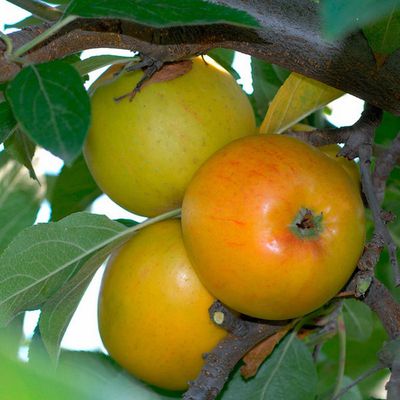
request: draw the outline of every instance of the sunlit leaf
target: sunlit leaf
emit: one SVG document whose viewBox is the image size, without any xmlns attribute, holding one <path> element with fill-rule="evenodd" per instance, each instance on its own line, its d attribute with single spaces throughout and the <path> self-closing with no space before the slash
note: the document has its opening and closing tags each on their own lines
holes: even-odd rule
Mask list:
<svg viewBox="0 0 400 400">
<path fill-rule="evenodd" d="M 259 26 L 254 18 L 245 12 L 237 9 L 203 0 L 121 0 L 117 1 L 113 0 L 98 0 L 94 2 L 91 0 L 72 0 L 66 10 L 65 15 L 74 15 L 89 18 L 120 18 L 134 21 L 146 25 L 159 27 L 172 26 L 218 23 L 227 23 L 236 24 L 253 27 Z"/>
<path fill-rule="evenodd" d="M 29 172 L 30 177 L 40 183 L 33 166 L 32 161 L 35 153 L 36 147 L 35 143 L 26 135 L 18 128 L 17 128 L 12 136 L 5 141 L 4 146 L 7 152 L 16 160 L 21 164 L 26 167 Z"/>
<path fill-rule="evenodd" d="M 229 72 L 236 80 L 240 78 L 240 76 L 236 70 L 232 67 L 232 64 L 234 60 L 235 55 L 235 51 L 227 49 L 218 48 L 212 50 L 207 53 L 207 55 L 214 59 L 214 60 Z"/>
<path fill-rule="evenodd" d="M 4 151 L 0 153 L 0 253 L 2 252 L 18 232 L 34 223 L 40 204 L 45 192 L 45 186 L 43 181 L 41 186 L 35 181 L 30 178 L 27 170 Z"/>
<path fill-rule="evenodd" d="M 260 128 L 260 132 L 265 134 L 274 133 L 280 133 L 286 130 L 296 123 L 340 96 L 343 95 L 343 92 L 325 84 L 295 73 L 292 73 L 280 88 L 272 101 L 262 124 Z"/>
<path fill-rule="evenodd" d="M 79 271 L 58 291 L 47 301 L 41 309 L 41 313 L 39 321 L 40 333 L 47 350 L 53 361 L 57 361 L 59 354 L 61 341 L 72 317 L 80 301 L 93 277 L 97 270 L 107 257 L 115 246 L 119 245 L 127 238 L 122 238 L 116 242 L 106 246 L 102 249 L 98 251 L 86 261 Z"/>
<path fill-rule="evenodd" d="M 0 325 L 4 325 L 20 312 L 24 310 L 37 308 L 47 300 L 71 278 L 82 266 L 93 253 L 123 236 L 126 227 L 103 216 L 85 213 L 76 213 L 56 223 L 40 224 L 26 229 L 19 233 L 0 256 Z"/>
<path fill-rule="evenodd" d="M 7 86 L 6 94 L 16 118 L 24 132 L 37 143 L 63 159 L 68 163 L 75 159 L 81 151 L 88 129 L 90 121 L 90 105 L 89 98 L 83 86 L 81 78 L 76 69 L 67 63 L 58 61 L 35 65 L 30 65 L 21 70 L 15 78 Z"/>
</svg>

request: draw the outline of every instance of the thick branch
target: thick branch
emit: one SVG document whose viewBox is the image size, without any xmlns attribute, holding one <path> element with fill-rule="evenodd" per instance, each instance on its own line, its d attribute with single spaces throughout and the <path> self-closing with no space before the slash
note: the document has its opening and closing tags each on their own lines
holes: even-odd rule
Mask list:
<svg viewBox="0 0 400 400">
<path fill-rule="evenodd" d="M 372 104 L 400 115 L 400 82 L 397 78 L 400 72 L 400 50 L 393 54 L 381 68 L 377 69 L 375 60 L 366 40 L 362 34 L 355 34 L 341 41 L 329 42 L 321 37 L 319 19 L 318 4 L 307 0 L 220 0 L 221 3 L 241 8 L 251 14 L 259 21 L 261 28 L 257 30 L 234 26 L 222 25 L 192 26 L 162 29 L 154 29 L 123 21 L 103 22 L 96 20 L 82 20 L 61 32 L 50 42 L 30 54 L 27 60 L 38 62 L 52 60 L 80 50 L 99 47 L 113 47 L 134 49 L 161 61 L 173 61 L 217 47 L 223 47 L 237 50 L 279 65 L 328 84 L 364 99 Z M 1 54 L 0 46 L 0 81 L 10 80 L 19 69 L 10 66 Z M 20 45 L 28 40 L 32 32 L 13 34 L 13 38 Z"/>
</svg>

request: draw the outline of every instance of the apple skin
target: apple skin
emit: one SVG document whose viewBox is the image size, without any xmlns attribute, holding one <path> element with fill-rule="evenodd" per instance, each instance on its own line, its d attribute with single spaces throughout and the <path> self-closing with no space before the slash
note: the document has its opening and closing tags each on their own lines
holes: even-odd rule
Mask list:
<svg viewBox="0 0 400 400">
<path fill-rule="evenodd" d="M 182 208 L 182 223 L 184 242 L 194 268 L 205 287 L 217 298 L 230 307 L 240 312 L 254 317 L 273 320 L 281 320 L 302 316 L 320 307 L 333 297 L 345 284 L 353 272 L 364 247 L 365 235 L 365 212 L 358 187 L 340 164 L 316 148 L 291 137 L 271 134 L 243 138 L 229 144 L 215 154 L 199 169 L 187 189 Z M 314 234 L 306 223 L 297 225 L 299 212 L 306 209 L 312 212 L 315 223 L 321 219 Z"/>
<path fill-rule="evenodd" d="M 349 160 L 341 156 L 337 156 L 341 149 L 341 147 L 336 144 L 330 144 L 332 145 L 327 145 L 319 147 L 319 150 L 325 154 L 333 159 L 341 165 L 349 175 L 357 187 L 360 187 L 361 177 L 359 167 L 357 163 L 353 160 Z"/>
<path fill-rule="evenodd" d="M 142 88 L 130 102 L 128 97 L 116 103 L 115 98 L 130 92 L 136 85 L 143 75 L 142 71 L 124 73 L 116 79 L 108 81 L 109 73 L 101 78 L 105 83 L 97 86 L 92 97 L 92 124 L 84 148 L 84 153 L 89 169 L 100 188 L 112 199 L 127 210 L 143 216 L 154 216 L 181 206 L 184 192 L 193 175 L 203 162 L 217 150 L 235 139 L 256 133 L 255 119 L 249 100 L 231 75 L 211 59 L 207 59 L 207 64 L 200 57 L 192 60 L 192 68 L 183 75 L 167 81 L 150 83 Z"/>
<path fill-rule="evenodd" d="M 189 381 L 195 379 L 204 364 L 203 353 L 210 352 L 227 333 L 211 321 L 208 314 L 208 309 L 215 300 L 200 282 L 192 267 L 183 244 L 180 220 L 166 220 L 142 229 L 117 251 L 113 255 L 108 263 L 103 279 L 99 299 L 99 329 L 104 345 L 112 357 L 123 367 L 137 377 L 149 383 L 169 390 L 182 390 L 187 388 Z"/>
</svg>

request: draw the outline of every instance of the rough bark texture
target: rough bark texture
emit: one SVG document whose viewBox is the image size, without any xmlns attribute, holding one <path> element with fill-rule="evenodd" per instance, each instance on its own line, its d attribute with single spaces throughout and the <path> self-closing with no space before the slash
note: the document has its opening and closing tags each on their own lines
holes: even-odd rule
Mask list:
<svg viewBox="0 0 400 400">
<path fill-rule="evenodd" d="M 364 36 L 360 33 L 354 34 L 343 40 L 331 42 L 324 39 L 321 35 L 317 4 L 308 0 L 222 0 L 218 3 L 230 5 L 243 9 L 255 17 L 262 28 L 254 30 L 241 27 L 225 25 L 192 26 L 161 29 L 155 29 L 124 21 L 79 20 L 72 23 L 48 41 L 26 56 L 25 61 L 32 62 L 48 61 L 84 49 L 102 47 L 111 47 L 137 50 L 146 55 L 162 61 L 174 61 L 218 47 L 223 47 L 237 50 L 279 65 L 315 79 L 357 96 L 380 108 L 400 115 L 400 82 L 398 78 L 400 71 L 400 51 L 395 52 L 386 61 L 384 65 L 379 68 Z M 8 80 L 19 70 L 18 66 L 6 60 L 2 52 L 4 46 L 0 41 L 0 82 Z M 45 27 L 41 26 L 10 35 L 17 47 L 42 31 Z"/>
</svg>

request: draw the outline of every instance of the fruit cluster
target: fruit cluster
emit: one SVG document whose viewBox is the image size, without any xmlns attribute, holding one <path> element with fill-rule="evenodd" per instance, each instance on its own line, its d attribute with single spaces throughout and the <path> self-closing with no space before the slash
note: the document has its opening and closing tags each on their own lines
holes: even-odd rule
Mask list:
<svg viewBox="0 0 400 400">
<path fill-rule="evenodd" d="M 364 210 L 359 191 L 357 166 L 352 162 L 336 159 L 337 148 L 318 149 L 284 135 L 257 135 L 253 113 L 246 96 L 228 73 L 215 63 L 198 59 L 167 67 L 154 76 L 133 99 L 114 100 L 132 90 L 142 77 L 142 72 L 124 73 L 116 79 L 106 73 L 92 97 L 93 124 L 85 147 L 86 160 L 95 179 L 106 194 L 127 209 L 141 215 L 152 216 L 182 206 L 182 219 L 159 222 L 142 229 L 111 257 L 104 276 L 99 301 L 99 328 L 105 346 L 113 358 L 129 371 L 149 383 L 172 390 L 184 389 L 199 372 L 203 363 L 202 354 L 211 350 L 226 333 L 211 323 L 207 310 L 216 298 L 237 312 L 258 318 L 280 320 L 304 315 L 323 305 L 341 289 L 352 273 L 363 248 L 365 232 Z"/>
</svg>

